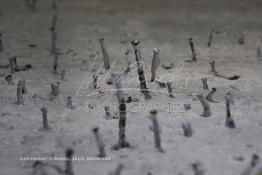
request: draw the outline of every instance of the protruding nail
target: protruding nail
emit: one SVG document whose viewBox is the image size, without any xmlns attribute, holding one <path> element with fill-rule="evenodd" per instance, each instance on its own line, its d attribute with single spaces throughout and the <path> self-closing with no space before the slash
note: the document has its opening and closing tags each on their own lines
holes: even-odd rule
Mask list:
<svg viewBox="0 0 262 175">
<path fill-rule="evenodd" d="M 192 62 L 196 62 L 197 61 L 196 54 L 193 41 L 193 38 L 189 38 L 188 40 L 190 45 L 190 47 L 192 54 Z"/>
<path fill-rule="evenodd" d="M 17 85 L 17 103 L 18 105 L 23 104 L 24 104 L 23 93 L 23 81 L 21 80 L 20 79 Z"/>
<path fill-rule="evenodd" d="M 204 111 L 203 112 L 202 116 L 205 117 L 210 117 L 211 115 L 210 107 L 208 103 L 205 99 L 203 95 L 201 94 L 196 96 L 198 97 L 198 98 L 201 103 L 202 106 Z"/>
<path fill-rule="evenodd" d="M 103 56 L 103 60 L 105 69 L 108 70 L 110 69 L 110 57 L 108 52 L 105 46 L 104 42 L 104 38 L 99 38 L 98 41 L 99 41 Z"/>
<path fill-rule="evenodd" d="M 155 146 L 158 150 L 160 152 L 164 153 L 164 151 L 161 145 L 160 131 L 159 124 L 157 118 L 157 110 L 152 110 L 151 112 L 150 110 L 150 115 L 152 122 L 153 130 L 154 134 Z"/>
<path fill-rule="evenodd" d="M 201 78 L 201 79 L 203 86 L 204 91 L 205 90 L 209 90 L 208 83 L 207 82 L 207 78 Z"/>
<path fill-rule="evenodd" d="M 106 157 L 105 146 L 100 136 L 99 132 L 99 128 L 98 127 L 94 127 L 96 128 L 93 128 L 93 131 L 96 141 L 99 152 L 98 157 L 104 158 Z"/>
<path fill-rule="evenodd" d="M 47 114 L 48 112 L 46 107 L 43 107 L 41 108 L 42 116 L 43 130 L 49 130 L 50 128 L 48 124 Z"/>
<path fill-rule="evenodd" d="M 116 150 L 123 148 L 128 147 L 130 147 L 130 145 L 127 140 L 126 137 L 125 133 L 126 125 L 126 106 L 124 97 L 122 89 L 121 78 L 121 74 L 112 74 L 112 78 L 116 87 L 117 92 L 116 93 L 118 101 L 119 107 L 119 134 L 118 143 L 112 147 Z"/>
<path fill-rule="evenodd" d="M 151 80 L 149 81 L 153 82 L 155 80 L 156 72 L 156 71 L 160 64 L 160 54 L 159 56 L 160 52 L 160 49 L 156 48 L 155 48 L 153 50 L 153 56 L 151 68 Z"/>
</svg>

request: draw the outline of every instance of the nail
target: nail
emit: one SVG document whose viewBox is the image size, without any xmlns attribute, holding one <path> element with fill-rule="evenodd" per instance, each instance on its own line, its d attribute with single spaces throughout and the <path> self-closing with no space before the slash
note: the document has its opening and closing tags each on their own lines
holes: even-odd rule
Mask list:
<svg viewBox="0 0 262 175">
<path fill-rule="evenodd" d="M 14 70 L 18 72 L 19 70 L 19 68 L 17 62 L 17 56 L 15 56 L 11 59 L 13 59 L 14 69 Z"/>
<path fill-rule="evenodd" d="M 71 96 L 67 96 L 66 98 L 67 102 L 66 103 L 66 107 L 69 109 L 74 109 L 75 108 L 72 104 L 72 97 Z"/>
<path fill-rule="evenodd" d="M 213 35 L 216 27 L 214 26 L 216 25 L 212 25 L 211 27 L 209 36 L 208 41 L 208 47 L 212 47 L 211 46 L 213 39 Z"/>
<path fill-rule="evenodd" d="M 58 55 L 55 51 L 54 56 L 53 69 L 53 74 L 58 74 L 57 70 L 58 64 Z"/>
<path fill-rule="evenodd" d="M 50 128 L 48 124 L 47 114 L 48 112 L 46 107 L 43 107 L 41 108 L 42 116 L 43 130 L 49 130 Z"/>
<path fill-rule="evenodd" d="M 259 48 L 257 48 L 257 56 L 258 60 L 260 60 L 261 62 L 262 58 L 261 49 Z"/>
<path fill-rule="evenodd" d="M 63 69 L 61 73 L 61 79 L 62 81 L 66 81 L 65 76 L 66 71 Z"/>
<path fill-rule="evenodd" d="M 167 86 L 169 97 L 174 98 L 175 98 L 172 91 L 172 82 L 167 82 Z"/>
<path fill-rule="evenodd" d="M 149 81 L 153 82 L 155 80 L 156 72 L 156 71 L 160 64 L 160 49 L 156 48 L 154 48 L 153 51 L 153 56 L 151 68 L 151 80 Z"/>
<path fill-rule="evenodd" d="M 53 29 L 51 29 L 51 51 L 50 49 L 51 54 L 57 54 L 57 46 L 56 48 L 57 35 L 56 31 Z"/>
<path fill-rule="evenodd" d="M 219 74 L 218 73 L 216 70 L 216 65 L 215 60 L 210 61 L 209 63 L 211 67 L 211 72 L 215 75 Z"/>
<path fill-rule="evenodd" d="M 110 111 L 110 107 L 109 106 L 105 106 L 104 108 L 106 115 L 106 117 L 104 117 L 108 120 L 113 118 L 112 117 Z"/>
<path fill-rule="evenodd" d="M 149 99 L 151 99 L 151 97 L 148 90 L 147 89 L 146 82 L 143 69 L 142 61 L 142 57 L 141 53 L 140 44 L 139 40 L 135 40 L 130 43 L 134 46 L 133 47 L 135 54 L 135 58 L 137 62 L 137 66 L 138 70 L 137 68 L 140 83 L 140 87 L 141 91 L 143 94 L 146 100 Z"/>
<path fill-rule="evenodd" d="M 99 132 L 99 128 L 98 127 L 94 127 L 96 128 L 93 128 L 93 131 L 96 141 L 99 152 L 98 157 L 103 158 L 107 157 L 106 156 L 105 150 L 105 146 L 100 136 Z"/>
<path fill-rule="evenodd" d="M 191 124 L 189 123 L 183 123 L 182 126 L 184 134 L 184 136 L 189 137 L 191 137 L 193 133 L 191 126 Z"/>
<path fill-rule="evenodd" d="M 125 133 L 126 125 L 126 106 L 124 97 L 122 89 L 121 78 L 121 74 L 112 74 L 112 78 L 116 87 L 117 92 L 116 93 L 118 101 L 119 107 L 119 136 L 118 143 L 112 147 L 116 150 L 123 148 L 128 147 L 130 147 L 130 145 L 127 141 Z"/>
<path fill-rule="evenodd" d="M 99 38 L 98 41 L 99 41 L 103 56 L 103 60 L 105 69 L 108 70 L 110 69 L 110 59 L 109 54 L 105 46 L 104 42 L 104 38 Z"/>
<path fill-rule="evenodd" d="M 201 79 L 203 86 L 204 91 L 205 90 L 209 90 L 209 88 L 207 82 L 207 78 L 201 78 Z"/>
<path fill-rule="evenodd" d="M 9 58 L 9 61 L 10 71 L 13 75 L 15 73 L 15 69 L 17 68 L 16 56 Z"/>
<path fill-rule="evenodd" d="M 212 102 L 216 102 L 218 101 L 214 101 L 213 98 L 214 93 L 218 90 L 217 89 L 213 87 L 212 89 L 205 98 L 207 101 Z"/>
<path fill-rule="evenodd" d="M 5 78 L 6 82 L 7 80 L 8 85 L 10 85 L 14 84 L 13 81 L 12 74 L 8 74 Z"/>
<path fill-rule="evenodd" d="M 51 31 L 55 31 L 56 30 L 56 26 L 58 17 L 57 14 L 53 14 L 52 19 L 52 21 L 50 29 Z M 53 1 L 54 1 L 55 0 L 53 0 Z"/>
<path fill-rule="evenodd" d="M 174 67 L 174 63 L 164 63 L 163 65 L 162 63 L 162 68 L 168 70 L 173 68 Z"/>
<path fill-rule="evenodd" d="M 161 82 L 156 80 L 155 82 L 157 83 L 160 88 L 166 88 L 167 87 L 167 83 Z"/>
<path fill-rule="evenodd" d="M 126 76 L 131 70 L 131 63 L 132 62 L 128 61 L 128 64 L 125 71 L 124 70 L 125 74 Z"/>
<path fill-rule="evenodd" d="M 93 75 L 93 89 L 97 89 L 97 83 L 98 75 Z"/>
<path fill-rule="evenodd" d="M 194 172 L 194 175 L 204 175 L 205 173 L 205 171 L 202 164 L 203 163 L 197 162 L 193 163 L 191 165 Z"/>
<path fill-rule="evenodd" d="M 238 43 L 241 45 L 245 44 L 245 38 L 243 34 L 242 36 L 238 38 Z"/>
<path fill-rule="evenodd" d="M 252 173 L 256 168 L 257 164 L 259 163 L 259 159 L 260 159 L 258 155 L 257 154 L 253 154 L 249 165 L 248 165 L 244 171 L 241 175 L 249 175 L 254 174 L 254 173 Z M 256 173 L 255 174 L 260 175 L 259 173 Z"/>
<path fill-rule="evenodd" d="M 70 149 L 67 149 L 65 153 L 66 157 L 65 172 L 66 175 L 74 175 L 73 168 L 72 158 L 74 153 L 74 150 L 69 148 Z"/>
<path fill-rule="evenodd" d="M 226 96 L 230 97 L 227 99 L 229 99 L 231 104 L 234 105 L 234 103 L 233 96 L 231 92 L 227 92 L 229 93 L 226 93 Z"/>
<path fill-rule="evenodd" d="M 159 152 L 164 153 L 164 151 L 161 145 L 161 141 L 160 134 L 159 124 L 157 118 L 157 110 L 153 110 L 151 111 L 150 112 L 151 117 L 150 115 L 152 122 L 153 130 L 154 134 L 155 146 L 158 150 Z"/>
<path fill-rule="evenodd" d="M 192 108 L 191 105 L 192 104 L 184 104 L 184 109 L 186 110 L 190 110 Z"/>
<path fill-rule="evenodd" d="M 24 104 L 23 93 L 23 84 L 22 80 L 19 80 L 18 84 L 17 85 L 17 103 L 18 105 L 23 104 Z"/>
<path fill-rule="evenodd" d="M 31 175 L 44 174 L 45 174 L 44 170 L 44 166 L 42 162 L 38 160 L 36 162 L 35 160 L 32 166 L 32 170 L 33 168 Z"/>
<path fill-rule="evenodd" d="M 250 166 L 255 167 L 258 163 L 260 159 L 258 155 L 257 154 L 253 154 L 252 157 L 251 161 Z"/>
<path fill-rule="evenodd" d="M 235 127 L 235 123 L 231 115 L 230 107 L 231 101 L 232 101 L 230 96 L 228 95 L 225 96 L 226 104 L 226 117 L 225 126 L 229 128 L 234 129 Z"/>
<path fill-rule="evenodd" d="M 192 62 L 196 62 L 197 61 L 196 57 L 195 48 L 194 47 L 193 38 L 189 38 L 188 40 L 189 40 L 190 47 L 192 54 Z"/>
<path fill-rule="evenodd" d="M 51 98 L 49 99 L 52 99 L 57 96 L 58 96 L 60 92 L 59 89 L 60 83 L 58 82 L 54 82 L 52 83 L 51 84 Z"/>
<path fill-rule="evenodd" d="M 210 107 L 208 103 L 205 99 L 203 95 L 201 94 L 196 96 L 198 97 L 198 98 L 201 103 L 202 106 L 204 111 L 203 112 L 202 116 L 205 117 L 210 117 L 211 115 Z"/>
<path fill-rule="evenodd" d="M 24 80 L 22 80 L 22 94 L 27 94 L 26 83 L 26 81 Z"/>
<path fill-rule="evenodd" d="M 122 172 L 124 168 L 125 167 L 121 164 L 119 164 L 116 169 L 113 173 L 109 173 L 109 175 L 121 175 Z"/>
</svg>

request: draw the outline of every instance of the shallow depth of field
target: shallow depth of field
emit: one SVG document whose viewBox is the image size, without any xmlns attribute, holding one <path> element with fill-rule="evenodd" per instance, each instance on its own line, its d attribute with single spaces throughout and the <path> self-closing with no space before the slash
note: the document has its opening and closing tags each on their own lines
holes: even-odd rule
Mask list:
<svg viewBox="0 0 262 175">
<path fill-rule="evenodd" d="M 73 174 L 78 175 L 135 175 L 252 175 L 261 175 L 262 135 L 262 0 L 256 0 L 131 0 L 36 0 L 35 9 L 30 0 L 28 6 L 24 0 L 0 0 L 0 38 L 2 47 L 0 47 L 0 175 L 51 175 L 64 174 L 73 175 L 72 172 L 64 172 L 66 160 L 54 160 L 55 157 L 65 158 L 65 151 L 70 148 L 74 151 L 73 156 L 82 160 L 73 160 Z M 121 73 L 122 89 L 126 103 L 126 122 L 125 135 L 130 147 L 115 150 L 114 146 L 118 143 L 119 123 L 119 107 L 116 92 L 116 82 L 112 81 L 111 74 Z M 131 41 L 139 40 L 142 57 L 143 72 L 151 99 L 145 99 L 141 92 L 135 53 Z M 86 160 L 96 157 L 99 153 L 93 129 L 99 126 L 99 132 L 108 160 Z M 151 110 L 157 110 L 157 115 L 163 152 L 155 147 L 154 129 Z M 217 88 L 211 101 L 207 101 L 212 114 L 208 117 L 203 116 L 203 108 L 198 95 L 207 96 L 213 88 Z M 155 81 L 151 82 L 151 68 L 154 47 L 159 49 L 160 63 L 156 71 Z M 17 104 L 17 90 L 19 80 L 25 80 L 27 93 L 22 94 L 24 104 Z M 105 69 L 99 38 L 104 38 L 104 44 L 109 55 L 110 69 Z M 230 111 L 235 127 L 226 125 L 226 95 L 230 96 Z M 58 15 L 54 30 L 58 36 L 54 46 L 52 42 L 52 21 L 54 14 Z M 19 70 L 12 74 L 9 59 L 15 56 Z M 44 106 L 47 110 L 48 128 L 43 129 L 42 112 Z M 54 97 L 51 91 L 51 83 L 59 82 L 59 94 Z M 192 61 L 192 53 L 188 39 L 192 37 L 197 61 Z M 192 135 L 185 135 L 182 124 L 191 124 Z M 33 160 L 21 160 L 25 158 L 46 158 L 53 160 L 42 160 L 40 165 Z M 171 87 L 174 98 L 169 96 L 167 82 L 172 82 Z M 209 89 L 203 89 L 202 78 L 207 79 Z M 54 55 L 58 57 L 56 73 L 54 73 Z M 212 25 L 214 27 L 211 43 L 208 47 Z M 211 70 L 211 61 L 215 61 L 215 72 Z M 68 105 L 68 95 L 72 100 L 72 106 Z M 8 83 L 8 75 L 12 75 L 12 81 Z M 97 84 L 94 88 L 94 80 L 97 76 Z M 60 77 L 65 69 L 64 80 Z M 109 110 L 110 114 L 106 114 L 105 105 Z"/>
</svg>

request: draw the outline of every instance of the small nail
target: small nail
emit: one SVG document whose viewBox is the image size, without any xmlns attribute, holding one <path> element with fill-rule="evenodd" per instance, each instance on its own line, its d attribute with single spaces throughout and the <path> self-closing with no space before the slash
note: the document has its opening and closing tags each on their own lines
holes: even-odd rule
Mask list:
<svg viewBox="0 0 262 175">
<path fill-rule="evenodd" d="M 198 97 L 198 98 L 201 103 L 201 104 L 203 108 L 203 112 L 202 116 L 205 117 L 210 117 L 211 115 L 210 107 L 208 103 L 205 99 L 203 95 L 201 94 L 196 96 Z"/>
</svg>

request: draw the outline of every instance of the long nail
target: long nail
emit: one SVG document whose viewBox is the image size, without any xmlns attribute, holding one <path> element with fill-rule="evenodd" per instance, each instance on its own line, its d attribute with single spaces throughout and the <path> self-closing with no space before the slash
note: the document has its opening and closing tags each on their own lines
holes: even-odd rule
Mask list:
<svg viewBox="0 0 262 175">
<path fill-rule="evenodd" d="M 155 80 L 156 72 L 156 71 L 160 64 L 160 50 L 158 48 L 154 48 L 153 51 L 153 56 L 151 68 L 151 80 L 149 81 L 153 82 Z"/>
<path fill-rule="evenodd" d="M 103 56 L 103 60 L 105 69 L 108 70 L 110 69 L 110 57 L 108 52 L 105 46 L 104 42 L 104 38 L 99 38 L 98 41 L 99 41 Z"/>
<path fill-rule="evenodd" d="M 161 141 L 160 134 L 159 124 L 157 118 L 157 110 L 152 110 L 151 112 L 150 110 L 150 115 L 152 116 L 150 116 L 152 121 L 153 129 L 154 134 L 155 146 L 158 150 L 160 152 L 164 153 L 164 151 L 161 145 Z"/>
<path fill-rule="evenodd" d="M 93 131 L 96 141 L 99 152 L 98 157 L 104 158 L 105 156 L 106 158 L 105 147 L 105 146 L 100 136 L 99 132 L 99 128 L 98 127 L 94 127 L 96 128 L 93 128 Z"/>
<path fill-rule="evenodd" d="M 116 87 L 117 92 L 116 93 L 118 101 L 119 107 L 119 136 L 118 143 L 112 147 L 116 150 L 123 148 L 131 146 L 130 145 L 127 141 L 125 133 L 126 123 L 126 106 L 123 91 L 122 92 L 121 75 L 119 74 L 112 74 L 112 78 Z"/>
<path fill-rule="evenodd" d="M 135 54 L 135 58 L 137 62 L 137 66 L 138 70 L 137 68 L 140 83 L 140 87 L 141 91 L 145 97 L 146 101 L 147 99 L 151 99 L 151 97 L 148 90 L 147 89 L 145 77 L 143 69 L 142 61 L 142 57 L 141 53 L 140 44 L 139 40 L 135 40 L 130 43 L 134 46 L 133 47 Z"/>
</svg>

